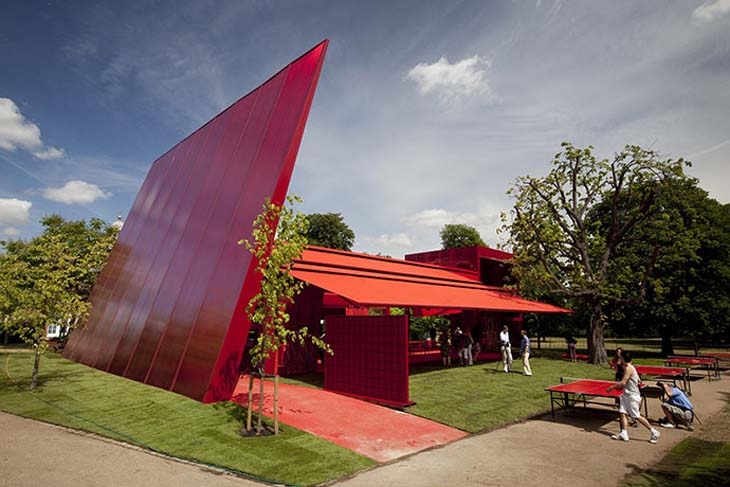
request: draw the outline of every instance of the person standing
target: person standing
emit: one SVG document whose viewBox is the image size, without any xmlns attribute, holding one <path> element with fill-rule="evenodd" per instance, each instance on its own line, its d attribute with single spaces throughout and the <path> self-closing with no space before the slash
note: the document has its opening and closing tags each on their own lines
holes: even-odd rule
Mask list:
<svg viewBox="0 0 730 487">
<path fill-rule="evenodd" d="M 570 362 L 576 362 L 577 360 L 576 349 L 577 345 L 577 341 L 574 336 L 570 335 L 566 340 L 568 348 L 569 358 Z"/>
<path fill-rule="evenodd" d="M 532 373 L 529 360 L 530 355 L 531 351 L 530 344 L 530 340 L 527 334 L 527 331 L 523 329 L 521 332 L 521 336 L 520 353 L 522 357 L 523 371 L 524 376 L 532 376 Z"/>
<path fill-rule="evenodd" d="M 450 332 L 448 328 L 445 328 L 442 332 L 440 336 L 440 350 L 444 367 L 445 366 L 451 366 L 451 343 Z"/>
<path fill-rule="evenodd" d="M 615 354 L 610 364 L 615 371 L 615 382 L 621 382 L 624 376 L 625 372 L 625 366 L 622 357 L 623 350 L 622 347 L 616 347 Z"/>
<path fill-rule="evenodd" d="M 607 392 L 617 389 L 622 389 L 623 393 L 619 398 L 620 428 L 620 432 L 611 436 L 612 439 L 625 441 L 629 441 L 628 430 L 628 417 L 635 419 L 651 433 L 649 442 L 653 444 L 657 443 L 660 436 L 660 432 L 651 426 L 648 420 L 640 415 L 641 396 L 639 385 L 639 376 L 636 370 L 631 363 L 632 359 L 629 351 L 623 351 L 619 360 L 623 364 L 624 374 L 622 380 L 608 387 Z"/>
<path fill-rule="evenodd" d="M 499 341 L 501 349 L 501 353 L 504 373 L 510 372 L 513 360 L 510 341 L 509 338 L 509 329 L 507 325 L 504 325 L 503 329 L 499 335 Z"/>
</svg>

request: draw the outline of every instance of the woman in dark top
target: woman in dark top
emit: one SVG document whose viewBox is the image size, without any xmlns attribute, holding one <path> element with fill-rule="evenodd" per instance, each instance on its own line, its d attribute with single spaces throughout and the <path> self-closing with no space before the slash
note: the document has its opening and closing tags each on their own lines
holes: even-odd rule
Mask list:
<svg viewBox="0 0 730 487">
<path fill-rule="evenodd" d="M 621 360 L 623 350 L 622 347 L 618 347 L 615 352 L 615 355 L 611 362 L 611 366 L 615 371 L 615 378 L 616 382 L 620 382 L 624 376 L 624 365 L 623 360 Z"/>
</svg>

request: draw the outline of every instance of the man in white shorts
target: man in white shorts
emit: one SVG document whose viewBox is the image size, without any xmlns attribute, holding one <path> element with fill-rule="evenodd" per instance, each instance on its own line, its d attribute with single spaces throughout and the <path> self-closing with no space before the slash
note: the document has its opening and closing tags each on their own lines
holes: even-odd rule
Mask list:
<svg viewBox="0 0 730 487">
<path fill-rule="evenodd" d="M 651 435 L 649 442 L 653 444 L 657 442 L 660 436 L 660 432 L 651 426 L 647 419 L 640 415 L 641 395 L 639 387 L 639 377 L 637 372 L 631 363 L 631 355 L 624 350 L 619 361 L 624 364 L 624 376 L 622 380 L 608 387 L 607 391 L 622 388 L 623 392 L 619 400 L 620 426 L 620 433 L 617 435 L 612 435 L 612 439 L 626 441 L 630 441 L 627 430 L 628 422 L 628 417 L 635 419 L 646 428 L 650 431 Z"/>
</svg>

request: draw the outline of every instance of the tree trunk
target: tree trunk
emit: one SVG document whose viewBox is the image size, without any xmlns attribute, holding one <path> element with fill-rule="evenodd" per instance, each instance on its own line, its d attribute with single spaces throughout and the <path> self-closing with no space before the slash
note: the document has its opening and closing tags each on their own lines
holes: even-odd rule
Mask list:
<svg viewBox="0 0 730 487">
<path fill-rule="evenodd" d="M 40 351 L 40 347 L 36 346 L 35 352 L 34 363 L 32 374 L 32 380 L 30 386 L 30 390 L 34 390 L 37 384 L 38 375 L 40 359 L 41 355 Z"/>
<path fill-rule="evenodd" d="M 261 434 L 263 427 L 262 423 L 263 417 L 264 393 L 264 377 L 263 372 L 260 377 L 260 385 L 259 390 L 260 394 L 258 406 L 257 427 L 257 434 Z"/>
<path fill-rule="evenodd" d="M 275 374 L 274 381 L 274 411 L 273 415 L 274 423 L 274 434 L 279 434 L 278 406 L 278 381 L 279 377 L 278 374 Z"/>
<path fill-rule="evenodd" d="M 253 370 L 249 376 L 248 401 L 247 405 L 248 405 L 247 411 L 246 430 L 248 432 L 250 432 L 252 428 L 252 419 L 253 403 L 252 405 L 253 397 L 253 391 L 254 381 Z"/>
<path fill-rule="evenodd" d="M 667 326 L 663 326 L 661 334 L 661 350 L 660 354 L 663 356 L 673 355 L 674 353 L 673 345 L 672 340 L 672 331 L 671 327 Z"/>
<path fill-rule="evenodd" d="M 603 320 L 602 307 L 599 301 L 591 306 L 589 322 L 586 329 L 587 343 L 589 359 L 589 363 L 599 365 L 607 365 L 608 361 L 604 341 L 604 332 L 605 324 Z"/>
</svg>

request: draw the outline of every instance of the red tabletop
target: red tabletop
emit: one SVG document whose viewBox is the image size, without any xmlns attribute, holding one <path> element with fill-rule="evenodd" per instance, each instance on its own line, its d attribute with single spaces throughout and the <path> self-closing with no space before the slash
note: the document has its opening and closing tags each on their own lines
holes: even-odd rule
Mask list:
<svg viewBox="0 0 730 487">
<path fill-rule="evenodd" d="M 612 381 L 585 379 L 581 379 L 573 382 L 552 386 L 545 389 L 546 391 L 559 392 L 578 394 L 582 394 L 591 396 L 606 397 L 618 397 L 622 395 L 623 391 L 620 389 L 614 389 L 607 392 L 607 388 L 612 385 L 616 384 L 616 382 Z"/>
<path fill-rule="evenodd" d="M 686 371 L 684 368 L 678 367 L 652 366 L 648 365 L 635 365 L 635 370 L 636 368 L 638 374 L 655 375 L 661 375 L 673 377 L 683 375 Z"/>
<path fill-rule="evenodd" d="M 676 357 L 668 357 L 665 361 L 666 363 L 670 363 L 690 365 L 713 365 L 716 363 L 716 359 L 712 358 Z"/>
<path fill-rule="evenodd" d="M 730 359 L 730 352 L 726 353 L 727 352 L 710 352 L 708 353 L 704 353 L 703 352 L 702 357 L 708 357 L 719 358 Z"/>
</svg>

